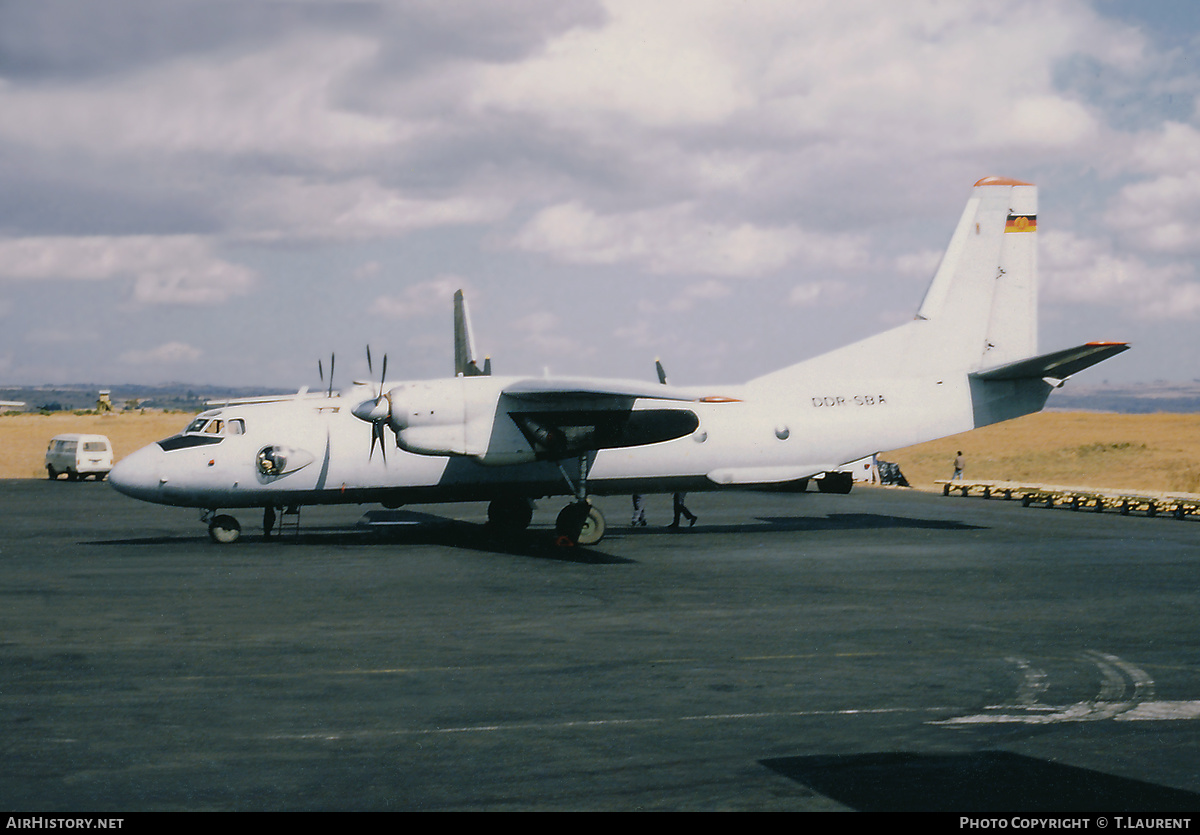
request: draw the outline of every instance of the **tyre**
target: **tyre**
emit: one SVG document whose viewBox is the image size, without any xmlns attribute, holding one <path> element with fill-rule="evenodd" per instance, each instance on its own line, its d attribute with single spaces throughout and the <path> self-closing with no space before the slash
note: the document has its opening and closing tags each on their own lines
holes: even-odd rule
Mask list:
<svg viewBox="0 0 1200 835">
<path fill-rule="evenodd" d="M 596 544 L 602 540 L 606 529 L 606 523 L 602 513 L 596 508 L 585 502 L 576 502 L 567 506 L 561 511 L 556 520 L 556 532 L 558 536 L 567 538 L 574 544 L 588 546 Z"/>
<path fill-rule="evenodd" d="M 236 542 L 240 537 L 240 525 L 234 517 L 226 515 L 217 515 L 209 524 L 209 535 L 213 542 L 220 544 L 230 544 Z"/>
<path fill-rule="evenodd" d="M 532 520 L 533 510 L 532 502 L 522 497 L 496 499 L 488 504 L 488 526 L 502 534 L 513 534 L 521 532 L 527 528 Z"/>
</svg>

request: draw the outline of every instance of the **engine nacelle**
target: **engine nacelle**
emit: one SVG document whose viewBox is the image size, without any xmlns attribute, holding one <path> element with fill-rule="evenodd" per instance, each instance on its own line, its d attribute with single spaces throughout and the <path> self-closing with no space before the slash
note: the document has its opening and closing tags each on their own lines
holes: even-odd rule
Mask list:
<svg viewBox="0 0 1200 835">
<path fill-rule="evenodd" d="M 464 386 L 464 377 L 455 379 L 423 381 L 396 386 L 386 394 L 391 405 L 389 424 L 395 433 L 398 445 L 407 452 L 428 455 L 478 455 L 486 451 L 488 429 L 494 409 L 486 409 L 483 403 L 469 403 Z M 476 432 L 468 432 L 469 417 L 479 425 Z"/>
</svg>

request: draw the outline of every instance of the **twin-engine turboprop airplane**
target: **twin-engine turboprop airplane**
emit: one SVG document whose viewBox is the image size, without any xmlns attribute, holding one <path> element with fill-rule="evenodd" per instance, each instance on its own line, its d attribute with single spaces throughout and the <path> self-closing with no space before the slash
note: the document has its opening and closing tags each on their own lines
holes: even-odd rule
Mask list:
<svg viewBox="0 0 1200 835">
<path fill-rule="evenodd" d="M 411 503 L 489 501 L 488 520 L 499 531 L 521 530 L 530 523 L 533 499 L 556 495 L 574 497 L 557 518 L 558 535 L 580 544 L 594 544 L 604 535 L 604 519 L 587 496 L 703 490 L 793 482 L 826 473 L 876 452 L 931 440 L 1041 410 L 1052 388 L 1079 371 L 1127 349 L 1124 343 L 1099 342 L 1037 355 L 1036 186 L 1008 179 L 986 177 L 977 184 L 913 322 L 736 386 L 679 387 L 637 381 L 493 376 L 476 363 L 466 306 L 456 295 L 456 377 L 397 383 L 386 380 L 386 357 L 380 385 L 358 383 L 346 390 L 231 402 L 198 416 L 182 433 L 137 451 L 115 465 L 108 481 L 124 494 L 155 503 L 202 508 L 213 540 L 230 543 L 239 537 L 239 523 L 220 509 L 262 507 L 268 534 L 278 509 L 310 504 L 379 503 L 392 508 Z"/>
</svg>

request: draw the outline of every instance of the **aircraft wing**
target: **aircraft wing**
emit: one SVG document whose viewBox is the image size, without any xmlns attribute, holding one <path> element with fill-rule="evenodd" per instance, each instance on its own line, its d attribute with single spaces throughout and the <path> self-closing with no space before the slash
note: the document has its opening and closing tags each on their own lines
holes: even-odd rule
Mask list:
<svg viewBox="0 0 1200 835">
<path fill-rule="evenodd" d="M 526 378 L 506 385 L 503 390 L 504 395 L 520 400 L 554 400 L 604 398 L 630 402 L 639 398 L 681 401 L 698 401 L 696 394 L 665 385 L 623 380 L 616 381 L 581 378 Z"/>
<path fill-rule="evenodd" d="M 647 445 L 686 436 L 696 430 L 700 422 L 692 410 L 676 406 L 658 409 L 632 409 L 636 399 L 653 399 L 681 403 L 698 401 L 694 394 L 664 386 L 633 381 L 605 381 L 565 378 L 528 378 L 505 385 L 500 398 L 500 409 L 508 414 L 539 458 L 557 460 L 601 449 Z"/>
<path fill-rule="evenodd" d="M 1010 380 L 1040 378 L 1062 381 L 1077 373 L 1102 361 L 1125 351 L 1130 347 L 1127 343 L 1113 342 L 1094 342 L 1014 362 L 974 374 L 976 378 L 987 380 Z"/>
</svg>

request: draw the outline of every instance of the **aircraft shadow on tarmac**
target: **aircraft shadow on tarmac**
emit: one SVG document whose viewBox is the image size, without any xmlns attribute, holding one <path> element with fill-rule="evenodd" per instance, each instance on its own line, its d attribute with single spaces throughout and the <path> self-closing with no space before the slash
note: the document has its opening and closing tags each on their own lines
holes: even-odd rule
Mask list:
<svg viewBox="0 0 1200 835">
<path fill-rule="evenodd" d="M 921 519 L 866 513 L 834 513 L 824 517 L 810 516 L 790 516 L 756 517 L 754 522 L 737 524 L 709 525 L 701 524 L 694 528 L 677 528 L 668 530 L 661 527 L 648 527 L 618 531 L 622 535 L 634 534 L 639 535 L 670 533 L 740 533 L 789 532 L 848 530 L 895 529 L 901 528 L 955 531 L 982 530 L 986 527 L 954 521 Z"/>
<path fill-rule="evenodd" d="M 429 514 L 405 513 L 411 518 L 406 524 L 380 528 L 316 528 L 278 533 L 268 542 L 248 531 L 234 548 L 252 547 L 256 545 L 367 546 L 383 543 L 395 545 L 438 545 L 452 548 L 585 564 L 623 564 L 637 561 L 588 547 L 563 546 L 551 530 L 537 528 L 511 535 L 499 536 L 486 525 L 455 520 Z M 695 528 L 669 529 L 661 527 L 620 528 L 610 533 L 611 540 L 631 536 L 731 533 L 745 534 L 912 528 L 953 531 L 979 530 L 983 527 L 954 521 L 920 519 L 865 513 L 838 513 L 822 517 L 757 517 L 754 521 L 741 524 L 702 525 Z M 190 536 L 158 536 L 145 538 L 95 541 L 86 544 L 108 546 L 175 546 L 201 538 Z"/>
<path fill-rule="evenodd" d="M 512 535 L 498 536 L 485 525 L 429 516 L 429 520 L 420 523 L 379 530 L 349 527 L 327 529 L 323 528 L 277 533 L 268 540 L 259 535 L 245 532 L 241 541 L 231 546 L 211 546 L 220 549 L 231 548 L 235 551 L 247 548 L 270 549 L 289 546 L 337 547 L 369 547 L 384 544 L 391 546 L 442 546 L 450 548 L 583 564 L 623 564 L 637 561 L 587 547 L 561 545 L 551 530 L 531 530 Z M 91 541 L 87 545 L 130 547 L 143 546 L 175 546 L 207 540 L 207 535 L 195 536 L 162 536 L 131 539 Z"/>
<path fill-rule="evenodd" d="M 881 812 L 947 812 L 959 814 L 1153 814 L 1159 816 L 1200 812 L 1200 794 L 1001 751 L 987 751 L 959 754 L 921 754 L 901 752 L 799 757 L 762 760 L 764 766 L 854 810 Z"/>
</svg>

